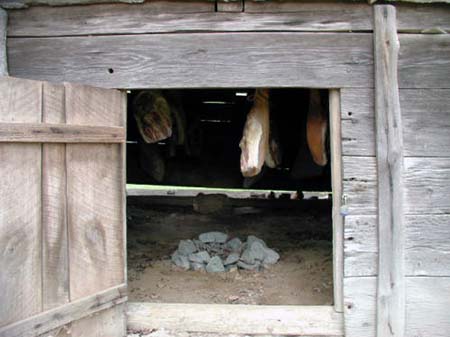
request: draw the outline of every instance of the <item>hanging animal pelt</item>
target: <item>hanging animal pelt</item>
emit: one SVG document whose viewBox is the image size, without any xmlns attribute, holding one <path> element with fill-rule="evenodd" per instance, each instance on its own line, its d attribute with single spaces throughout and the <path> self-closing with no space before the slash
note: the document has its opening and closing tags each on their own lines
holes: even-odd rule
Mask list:
<svg viewBox="0 0 450 337">
<path fill-rule="evenodd" d="M 171 137 L 172 133 L 172 122 L 170 106 L 160 91 L 156 90 L 143 90 L 133 99 L 133 109 L 138 128 L 142 136 L 146 143 L 152 144 Z"/>
<path fill-rule="evenodd" d="M 321 103 L 320 94 L 319 90 L 313 88 L 310 92 L 310 100 L 307 121 L 307 143 L 314 162 L 320 166 L 324 166 L 327 164 L 326 137 L 328 122 L 324 109 Z"/>
<path fill-rule="evenodd" d="M 267 154 L 269 150 L 269 135 L 270 127 L 269 104 L 269 89 L 256 89 L 253 106 L 247 116 L 242 138 L 239 145 L 241 149 L 241 154 L 240 165 L 241 171 L 244 177 L 252 177 L 259 174 L 266 159 Z"/>
</svg>

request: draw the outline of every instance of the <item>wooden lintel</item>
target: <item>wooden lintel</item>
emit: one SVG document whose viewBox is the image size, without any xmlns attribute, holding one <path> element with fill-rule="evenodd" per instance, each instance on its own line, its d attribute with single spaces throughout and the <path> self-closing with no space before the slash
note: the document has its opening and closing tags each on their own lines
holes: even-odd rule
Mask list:
<svg viewBox="0 0 450 337">
<path fill-rule="evenodd" d="M 44 333 L 72 322 L 109 308 L 121 303 L 127 301 L 126 288 L 125 284 L 120 285 L 80 299 L 51 310 L 49 310 L 29 318 L 11 324 L 0 328 L 0 337 L 19 337 L 38 336 Z"/>
<path fill-rule="evenodd" d="M 378 337 L 387 337 L 391 336 L 400 337 L 404 336 L 405 326 L 405 297 L 404 252 L 403 195 L 404 188 L 402 178 L 403 172 L 403 147 L 402 128 L 397 71 L 399 44 L 396 27 L 396 16 L 395 7 L 388 5 L 374 6 L 374 30 L 375 96 L 376 146 L 378 181 L 378 248 L 379 252 L 378 265 L 377 300 L 377 320 L 376 328 Z"/>
<path fill-rule="evenodd" d="M 7 143 L 11 142 L 18 143 L 123 143 L 125 140 L 125 129 L 122 127 L 98 126 L 70 125 L 63 124 L 29 123 L 0 123 L 0 143 Z"/>
</svg>

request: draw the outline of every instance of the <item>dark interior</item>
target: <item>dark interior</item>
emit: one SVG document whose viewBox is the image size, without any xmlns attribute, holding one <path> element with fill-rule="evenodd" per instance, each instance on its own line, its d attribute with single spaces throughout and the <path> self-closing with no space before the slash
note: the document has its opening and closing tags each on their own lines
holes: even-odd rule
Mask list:
<svg viewBox="0 0 450 337">
<path fill-rule="evenodd" d="M 282 164 L 275 169 L 264 167 L 262 172 L 256 178 L 244 179 L 240 171 L 240 150 L 239 145 L 247 113 L 251 109 L 254 89 L 217 89 L 195 90 L 167 90 L 162 92 L 165 97 L 176 95 L 181 103 L 185 112 L 187 129 L 186 133 L 189 143 L 188 148 L 179 145 L 170 146 L 170 139 L 153 144 L 146 144 L 140 135 L 133 116 L 133 107 L 131 103 L 138 91 L 129 92 L 127 163 L 127 182 L 133 184 L 144 184 L 233 188 L 242 188 L 302 191 L 330 191 L 330 163 L 323 167 L 317 165 L 313 162 L 306 143 L 306 122 L 309 100 L 309 89 L 271 89 L 270 94 L 270 109 L 271 123 L 277 132 L 282 153 Z M 147 164 L 155 153 L 164 161 L 165 167 L 164 178 L 160 181 L 155 181 L 149 173 Z M 321 90 L 322 103 L 328 112 L 328 90 Z"/>
</svg>

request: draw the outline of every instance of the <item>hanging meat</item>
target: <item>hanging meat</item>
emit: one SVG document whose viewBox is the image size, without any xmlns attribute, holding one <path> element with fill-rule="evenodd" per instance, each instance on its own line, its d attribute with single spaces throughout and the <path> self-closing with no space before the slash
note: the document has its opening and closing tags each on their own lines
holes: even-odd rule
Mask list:
<svg viewBox="0 0 450 337">
<path fill-rule="evenodd" d="M 327 164 L 326 141 L 326 135 L 328 124 L 327 117 L 321 102 L 319 89 L 312 89 L 310 92 L 310 100 L 307 121 L 307 141 L 310 152 L 315 163 L 320 166 L 324 166 Z"/>
</svg>

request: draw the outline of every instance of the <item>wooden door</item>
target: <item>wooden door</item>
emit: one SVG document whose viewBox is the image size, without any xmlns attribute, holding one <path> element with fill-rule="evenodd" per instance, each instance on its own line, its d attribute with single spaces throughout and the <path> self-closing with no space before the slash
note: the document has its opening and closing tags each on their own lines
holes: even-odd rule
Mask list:
<svg viewBox="0 0 450 337">
<path fill-rule="evenodd" d="M 121 337 L 125 335 L 126 268 L 125 253 L 125 191 L 124 158 L 126 94 L 116 90 L 108 90 L 66 83 L 56 84 L 5 77 L 0 79 L 0 330 L 0 336 L 70 336 Z"/>
</svg>

